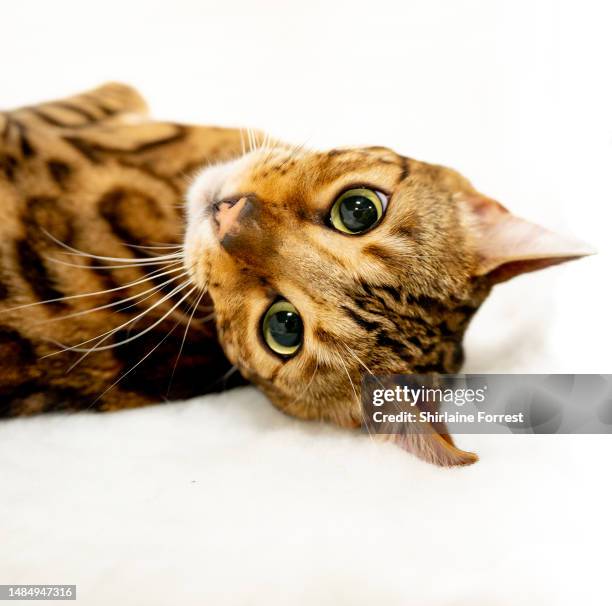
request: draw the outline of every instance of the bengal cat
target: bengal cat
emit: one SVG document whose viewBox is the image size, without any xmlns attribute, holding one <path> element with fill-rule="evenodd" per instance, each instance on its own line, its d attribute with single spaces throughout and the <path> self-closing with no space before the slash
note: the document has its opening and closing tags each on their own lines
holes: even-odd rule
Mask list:
<svg viewBox="0 0 612 606">
<path fill-rule="evenodd" d="M 188 126 L 146 119 L 145 103 L 137 92 L 125 85 L 109 84 L 83 95 L 0 114 L 0 415 L 9 416 L 61 410 L 115 410 L 204 393 L 248 381 L 258 385 L 278 408 L 299 418 L 326 420 L 348 428 L 360 425 L 360 378 L 363 373 L 457 372 L 463 362 L 462 339 L 468 323 L 495 284 L 513 276 L 588 254 L 584 246 L 524 221 L 479 193 L 456 171 L 407 158 L 381 147 L 308 151 L 228 128 Z M 448 435 L 434 433 L 397 438 L 401 445 L 426 460 L 447 465 L 472 463 L 477 456 L 457 449 Z"/>
</svg>

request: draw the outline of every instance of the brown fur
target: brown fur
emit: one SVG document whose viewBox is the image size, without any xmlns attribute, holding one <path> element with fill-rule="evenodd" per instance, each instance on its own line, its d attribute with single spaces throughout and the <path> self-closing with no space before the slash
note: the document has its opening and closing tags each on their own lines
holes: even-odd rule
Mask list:
<svg viewBox="0 0 612 606">
<path fill-rule="evenodd" d="M 278 408 L 303 419 L 323 419 L 349 428 L 361 424 L 360 381 L 362 374 L 457 372 L 463 360 L 462 339 L 469 322 L 495 283 L 516 275 L 585 254 L 583 249 L 509 213 L 499 204 L 481 195 L 456 171 L 407 158 L 381 147 L 314 152 L 275 143 L 244 152 L 239 131 L 147 121 L 142 115 L 145 104 L 133 89 L 109 84 L 87 95 L 0 115 L 0 212 L 2 239 L 0 290 L 0 392 L 3 414 L 25 414 L 64 407 L 110 409 L 137 406 L 171 396 L 189 396 L 221 387 L 220 379 L 234 363 L 244 377 L 260 386 Z M 167 387 L 184 328 L 169 334 L 176 321 L 185 325 L 190 313 L 187 301 L 144 338 L 114 349 L 93 352 L 67 374 L 65 370 L 83 355 L 72 350 L 56 356 L 58 342 L 74 346 L 118 326 L 160 298 L 161 294 L 120 312 L 117 306 L 57 322 L 47 321 L 152 288 L 150 281 L 123 291 L 120 287 L 164 265 L 112 268 L 112 261 L 82 256 L 67 257 L 60 243 L 102 257 L 139 257 L 155 242 L 183 245 L 184 265 L 196 293 L 208 289 L 216 314 L 216 329 L 200 320 L 193 323 L 169 393 Z M 385 192 L 390 202 L 380 223 L 373 230 L 356 236 L 336 231 L 329 223 L 330 208 L 338 195 L 352 185 Z M 261 339 L 261 320 L 271 303 L 280 296 L 296 307 L 304 324 L 304 342 L 296 355 L 288 359 L 275 355 Z M 446 465 L 473 463 L 475 456 L 457 449 L 444 429 L 398 438 L 397 443 L 427 460 Z M 182 292 L 143 318 L 133 332 L 151 325 L 176 303 Z M 230 208 L 240 199 L 221 227 L 212 210 L 223 204 Z M 187 221 L 182 202 L 191 172 L 209 164 L 196 177 L 188 194 Z M 109 390 L 128 369 L 151 350 L 142 365 Z M 89 298 L 62 298 L 106 289 L 112 291 Z M 54 263 L 53 257 L 79 264 L 78 269 Z M 14 308 L 45 300 L 48 304 Z M 114 340 L 127 338 L 124 330 Z"/>
<path fill-rule="evenodd" d="M 274 404 L 289 414 L 306 419 L 324 419 L 347 428 L 361 425 L 360 384 L 362 374 L 456 373 L 463 362 L 462 338 L 469 322 L 495 283 L 514 275 L 575 257 L 571 243 L 508 213 L 501 205 L 478 194 L 468 181 L 453 170 L 416 161 L 381 147 L 313 152 L 276 145 L 269 149 L 255 150 L 220 173 L 215 169 L 202 171 L 191 190 L 185 251 L 194 281 L 208 286 L 215 308 L 220 339 L 230 360 L 237 365 L 244 376 L 261 387 Z M 386 213 L 373 230 L 352 236 L 334 229 L 328 221 L 331 206 L 341 192 L 352 187 L 369 187 L 390 197 Z M 291 301 L 303 319 L 305 335 L 299 352 L 288 359 L 277 356 L 261 341 L 261 317 L 278 297 Z M 474 462 L 475 456 L 457 449 L 448 434 L 427 427 L 396 442 L 428 460 L 447 465 Z M 241 211 L 231 225 L 219 230 L 210 208 L 215 201 L 241 197 Z"/>
<path fill-rule="evenodd" d="M 77 97 L 0 114 L 0 222 L 1 244 L 0 302 L 0 415 L 29 414 L 48 410 L 90 408 L 105 410 L 137 406 L 172 397 L 186 397 L 224 387 L 223 378 L 231 367 L 220 350 L 213 323 L 195 321 L 171 382 L 170 375 L 178 353 L 191 300 L 141 339 L 112 350 L 93 352 L 67 374 L 66 370 L 83 354 L 70 351 L 44 358 L 58 350 L 57 342 L 70 346 L 91 339 L 125 322 L 162 297 L 158 294 L 124 311 L 117 311 L 132 302 L 65 320 L 48 322 L 69 314 L 107 304 L 152 288 L 154 281 L 96 296 L 72 299 L 17 309 L 33 302 L 117 288 L 157 270 L 162 266 L 109 268 L 117 263 L 70 255 L 48 235 L 76 249 L 107 257 L 141 257 L 165 251 L 130 247 L 163 243 L 180 245 L 183 232 L 183 195 L 195 168 L 239 154 L 242 140 L 237 130 L 188 126 L 147 120 L 145 101 L 131 88 L 113 83 Z M 155 352 L 113 389 L 98 397 L 166 335 L 179 319 L 181 323 Z M 133 332 L 151 325 L 178 300 L 176 296 L 142 319 Z M 57 262 L 78 264 L 70 268 Z"/>
</svg>

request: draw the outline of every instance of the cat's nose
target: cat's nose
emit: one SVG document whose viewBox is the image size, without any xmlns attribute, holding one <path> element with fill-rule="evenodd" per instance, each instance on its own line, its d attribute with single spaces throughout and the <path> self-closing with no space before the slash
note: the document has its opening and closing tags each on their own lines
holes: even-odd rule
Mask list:
<svg viewBox="0 0 612 606">
<path fill-rule="evenodd" d="M 275 253 L 276 240 L 272 235 L 278 231 L 279 218 L 261 203 L 260 199 L 254 194 L 249 194 L 213 204 L 213 227 L 221 247 L 235 259 L 247 264 L 253 263 L 253 259 L 271 259 Z"/>
<path fill-rule="evenodd" d="M 249 204 L 248 197 L 244 197 L 216 202 L 212 205 L 213 213 L 213 218 L 219 240 L 223 240 L 228 235 L 232 235 L 232 233 L 237 231 L 238 227 L 239 217 L 241 213 Z"/>
</svg>

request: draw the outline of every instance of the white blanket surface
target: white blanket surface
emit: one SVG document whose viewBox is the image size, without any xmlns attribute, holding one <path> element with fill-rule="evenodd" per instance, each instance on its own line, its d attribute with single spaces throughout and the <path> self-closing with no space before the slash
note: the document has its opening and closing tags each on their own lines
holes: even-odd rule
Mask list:
<svg viewBox="0 0 612 606">
<path fill-rule="evenodd" d="M 442 469 L 427 465 L 389 444 L 374 443 L 366 436 L 290 419 L 274 410 L 254 388 L 250 387 L 178 404 L 105 415 L 88 414 L 8 421 L 0 425 L 1 490 L 0 515 L 0 583 L 77 583 L 79 602 L 87 604 L 280 604 L 403 604 L 438 605 L 599 604 L 607 589 L 610 491 L 608 479 L 611 444 L 608 436 L 462 436 L 459 443 L 480 453 L 482 461 L 466 469 Z"/>
</svg>

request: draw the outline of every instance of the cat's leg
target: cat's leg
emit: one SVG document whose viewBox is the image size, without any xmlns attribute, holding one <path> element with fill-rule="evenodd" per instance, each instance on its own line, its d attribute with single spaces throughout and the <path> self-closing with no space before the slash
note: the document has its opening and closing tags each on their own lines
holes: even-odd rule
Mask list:
<svg viewBox="0 0 612 606">
<path fill-rule="evenodd" d="M 146 102 L 140 94 L 133 88 L 127 85 L 116 83 L 107 83 L 95 89 L 76 95 L 31 106 L 19 108 L 8 113 L 9 120 L 34 128 L 38 127 L 55 130 L 60 129 L 77 129 L 89 127 L 96 125 L 110 125 L 120 122 L 130 122 L 141 121 L 147 117 L 148 111 Z"/>
</svg>

